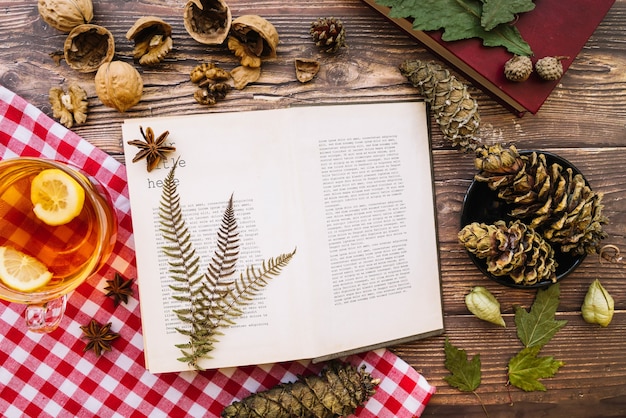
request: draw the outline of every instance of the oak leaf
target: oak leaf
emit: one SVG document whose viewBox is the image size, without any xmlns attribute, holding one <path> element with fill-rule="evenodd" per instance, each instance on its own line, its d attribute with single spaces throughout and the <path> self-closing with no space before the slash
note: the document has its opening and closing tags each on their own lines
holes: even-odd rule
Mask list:
<svg viewBox="0 0 626 418">
<path fill-rule="evenodd" d="M 481 0 L 377 0 L 378 4 L 391 8 L 389 15 L 393 18 L 413 18 L 413 29 L 425 31 L 443 30 L 442 39 L 447 42 L 473 38 L 481 38 L 484 46 L 491 47 L 504 47 L 510 52 L 516 55 L 532 55 L 532 50 L 515 26 L 508 23 L 499 24 L 490 30 L 486 30 L 481 23 L 483 11 L 483 4 Z M 502 2 L 507 0 L 494 0 Z"/>
<path fill-rule="evenodd" d="M 535 5 L 532 0 L 482 0 L 483 4 L 483 8 L 481 16 L 481 26 L 488 32 L 500 24 L 507 23 L 515 20 L 516 16 L 522 13 L 530 11 L 534 9 Z"/>
</svg>

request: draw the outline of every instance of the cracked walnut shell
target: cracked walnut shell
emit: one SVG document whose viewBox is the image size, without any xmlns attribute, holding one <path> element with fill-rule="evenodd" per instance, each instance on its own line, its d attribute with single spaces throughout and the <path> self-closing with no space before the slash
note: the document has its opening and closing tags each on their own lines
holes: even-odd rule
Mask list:
<svg viewBox="0 0 626 418">
<path fill-rule="evenodd" d="M 95 77 L 95 83 L 96 93 L 104 105 L 114 108 L 122 113 L 139 102 L 143 93 L 143 83 L 140 73 L 131 65 L 121 61 L 113 61 L 108 63 L 103 64 L 98 70 Z"/>
<path fill-rule="evenodd" d="M 67 63 L 70 67 L 80 72 L 95 72 L 103 64 L 109 62 L 113 59 L 115 51 L 115 45 L 113 36 L 109 30 L 101 26 L 90 24 L 84 24 L 75 27 L 68 35 L 64 44 L 64 56 Z"/>
<path fill-rule="evenodd" d="M 81 24 L 89 23 L 93 18 L 93 5 L 91 0 L 38 0 L 38 11 L 43 20 L 49 25 L 63 32 L 68 33 L 75 27 Z"/>
<path fill-rule="evenodd" d="M 224 42 L 227 37 L 231 27 L 232 16 L 229 6 L 222 0 L 189 0 L 185 5 L 183 18 L 185 28 L 192 38 L 201 43 L 211 45 L 218 45 Z"/>
<path fill-rule="evenodd" d="M 279 36 L 275 27 L 267 20 L 257 15 L 243 15 L 232 21 L 232 25 L 231 36 L 228 42 L 228 46 L 241 60 L 241 64 L 245 66 L 260 67 L 260 58 L 265 57 L 273 58 L 276 57 L 276 51 L 279 41 Z"/>
<path fill-rule="evenodd" d="M 126 38 L 135 42 L 135 46 L 133 54 L 134 59 L 138 60 L 140 65 L 152 65 L 157 64 L 162 61 L 172 48 L 173 42 L 171 37 L 172 29 L 170 25 L 158 17 L 152 16 L 146 16 L 138 19 L 132 27 L 126 33 Z"/>
</svg>

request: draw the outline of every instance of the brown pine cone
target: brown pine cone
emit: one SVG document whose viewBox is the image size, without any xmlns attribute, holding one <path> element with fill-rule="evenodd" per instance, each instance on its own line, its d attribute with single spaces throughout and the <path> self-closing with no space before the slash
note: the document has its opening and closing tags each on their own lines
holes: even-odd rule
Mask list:
<svg viewBox="0 0 626 418">
<path fill-rule="evenodd" d="M 477 136 L 480 124 L 480 117 L 477 102 L 472 98 L 464 84 L 439 65 L 432 62 L 424 62 L 417 60 L 407 60 L 401 64 L 400 71 L 413 85 L 419 89 L 421 94 L 430 105 L 442 132 L 454 145 L 464 151 L 475 150 L 480 140 Z"/>
<path fill-rule="evenodd" d="M 465 226 L 458 234 L 459 241 L 463 244 L 468 251 L 474 254 L 479 258 L 486 260 L 487 271 L 497 277 L 510 276 L 515 284 L 532 285 L 542 281 L 556 282 L 556 264 L 553 248 L 541 235 L 521 222 L 517 220 L 508 224 L 503 221 L 498 221 L 491 225 L 475 222 Z"/>
<path fill-rule="evenodd" d="M 311 23 L 310 33 L 316 45 L 322 48 L 329 53 L 333 53 L 345 45 L 345 28 L 342 21 L 340 19 L 333 17 L 329 17 L 327 18 L 320 18 Z"/>
<path fill-rule="evenodd" d="M 547 163 L 545 154 L 534 152 L 528 155 L 520 155 L 514 145 L 505 150 L 498 144 L 486 149 L 478 149 L 475 165 L 479 172 L 474 178 L 478 181 L 486 182 L 492 190 L 497 191 L 498 197 L 514 207 L 509 215 L 523 220 L 532 228 L 541 233 L 546 240 L 559 247 L 562 252 L 579 255 L 599 252 L 600 241 L 608 235 L 602 229 L 602 225 L 607 223 L 608 219 L 602 215 L 602 193 L 593 192 L 581 174 L 574 174 L 571 168 L 564 169 L 559 163 Z"/>
</svg>

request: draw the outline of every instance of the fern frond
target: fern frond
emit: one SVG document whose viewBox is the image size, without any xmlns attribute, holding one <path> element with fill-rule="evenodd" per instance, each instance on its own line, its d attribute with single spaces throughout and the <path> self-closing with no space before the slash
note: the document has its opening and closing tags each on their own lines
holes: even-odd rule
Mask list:
<svg viewBox="0 0 626 418">
<path fill-rule="evenodd" d="M 236 265 L 239 254 L 239 237 L 233 205 L 233 196 L 231 195 L 223 215 L 220 227 L 218 231 L 216 244 L 217 248 L 208 267 L 207 272 L 211 289 L 209 290 L 214 290 L 220 286 L 227 285 L 226 279 L 234 274 L 236 270 Z"/>
<path fill-rule="evenodd" d="M 243 314 L 243 307 L 250 304 L 263 288 L 269 284 L 269 280 L 279 274 L 282 269 L 286 266 L 296 253 L 295 248 L 293 252 L 282 254 L 275 258 L 270 258 L 267 262 L 263 261 L 261 269 L 250 266 L 246 269 L 246 274 L 241 273 L 239 278 L 226 297 L 219 300 L 214 312 L 220 326 L 224 324 L 232 324 L 233 319 Z"/>
</svg>

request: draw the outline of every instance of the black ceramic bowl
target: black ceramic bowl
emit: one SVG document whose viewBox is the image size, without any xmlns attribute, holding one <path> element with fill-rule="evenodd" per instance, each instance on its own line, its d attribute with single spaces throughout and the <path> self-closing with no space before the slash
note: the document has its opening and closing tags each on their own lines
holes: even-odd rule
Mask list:
<svg viewBox="0 0 626 418">
<path fill-rule="evenodd" d="M 499 220 L 510 221 L 514 219 L 509 214 L 512 207 L 497 197 L 497 192 L 490 190 L 486 183 L 474 180 L 470 185 L 465 196 L 461 212 L 461 227 L 476 222 L 491 224 Z M 514 288 L 533 289 L 546 287 L 553 282 L 544 280 L 531 285 L 516 284 L 509 276 L 495 276 L 487 271 L 486 261 L 477 257 L 468 251 L 469 257 L 482 273 L 495 282 Z M 573 271 L 584 259 L 585 255 L 573 255 L 561 252 L 558 248 L 554 247 L 556 261 L 558 265 L 556 269 L 556 278 L 558 282 Z M 557 163 L 565 169 L 570 167 L 574 174 L 580 174 L 579 170 L 568 161 L 554 154 L 543 152 L 548 164 Z M 520 151 L 522 155 L 530 154 L 534 151 Z"/>
</svg>

